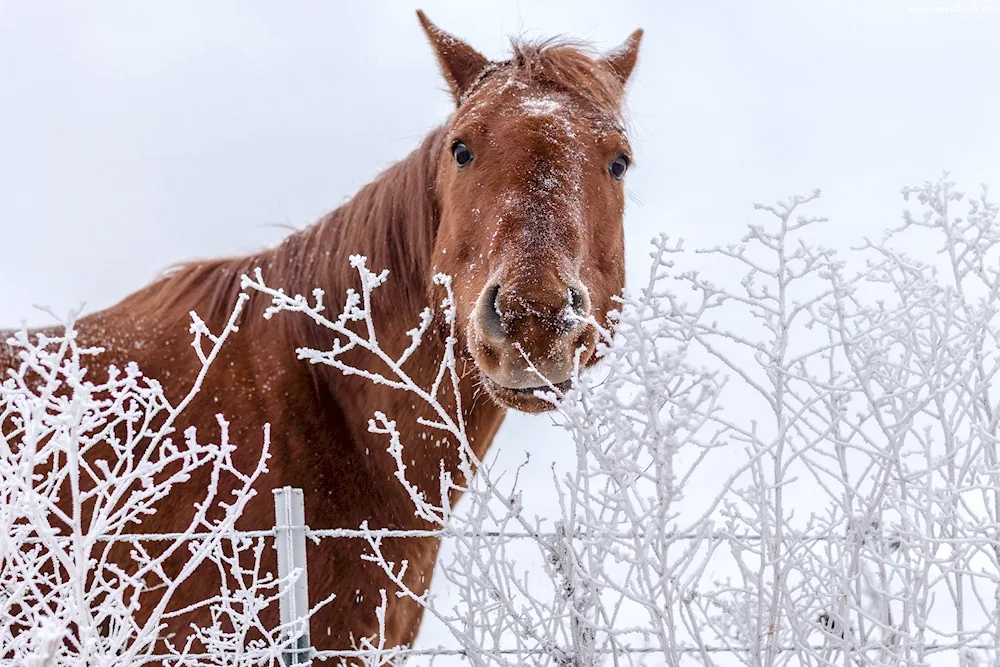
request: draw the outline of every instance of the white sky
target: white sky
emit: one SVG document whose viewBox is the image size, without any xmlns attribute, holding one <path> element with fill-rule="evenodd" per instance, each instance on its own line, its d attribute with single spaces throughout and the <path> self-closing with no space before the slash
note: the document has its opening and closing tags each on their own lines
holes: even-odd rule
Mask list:
<svg viewBox="0 0 1000 667">
<path fill-rule="evenodd" d="M 660 231 L 689 239 L 691 247 L 740 238 L 747 223 L 765 221 L 751 206 L 821 186 L 825 196 L 813 212 L 834 218 L 826 233 L 835 241 L 852 241 L 899 221 L 901 186 L 935 178 L 946 168 L 970 192 L 982 181 L 1000 187 L 1000 90 L 995 81 L 1000 59 L 1000 3 L 915 0 L 868 2 L 488 2 L 166 2 L 0 3 L 0 327 L 51 322 L 31 306 L 44 303 L 61 314 L 85 302 L 89 311 L 113 304 L 174 262 L 197 257 L 244 253 L 275 242 L 287 232 L 281 225 L 305 226 L 414 147 L 425 133 L 445 119 L 452 105 L 412 10 L 421 6 L 435 22 L 495 59 L 504 56 L 509 33 L 541 37 L 564 34 L 613 48 L 638 26 L 647 30 L 629 96 L 637 165 L 627 178 L 631 197 L 626 220 L 630 272 L 644 280 L 648 239 Z M 546 417 L 511 416 L 497 442 L 504 459 L 517 460 L 537 442 L 562 441 Z"/>
</svg>

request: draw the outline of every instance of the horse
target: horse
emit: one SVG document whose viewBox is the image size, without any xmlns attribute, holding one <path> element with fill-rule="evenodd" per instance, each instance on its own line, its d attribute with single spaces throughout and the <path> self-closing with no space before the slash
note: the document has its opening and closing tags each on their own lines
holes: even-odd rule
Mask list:
<svg viewBox="0 0 1000 667">
<path fill-rule="evenodd" d="M 372 312 L 384 348 L 394 356 L 407 347 L 415 315 L 441 297 L 431 278 L 439 272 L 453 276 L 459 391 L 468 440 L 481 460 L 509 409 L 540 413 L 553 407 L 535 391 L 541 387 L 567 388 L 575 370 L 598 363 L 598 336 L 593 323 L 606 325 L 624 284 L 624 176 L 633 160 L 622 114 L 626 85 L 636 64 L 642 30 L 637 30 L 618 48 L 601 55 L 582 43 L 559 40 L 535 42 L 513 39 L 510 58 L 492 62 L 464 42 L 438 28 L 419 10 L 418 17 L 455 103 L 454 112 L 407 156 L 388 168 L 341 206 L 269 249 L 246 256 L 190 262 L 173 267 L 149 285 L 107 309 L 81 318 L 76 324 L 79 343 L 104 350 L 90 362 L 93 369 L 134 362 L 176 401 L 188 391 L 202 366 L 190 346 L 189 313 L 196 310 L 213 331 L 222 330 L 241 290 L 241 277 L 260 267 L 268 282 L 294 294 L 323 288 L 330 310 L 338 313 L 356 279 L 348 257 L 362 253 L 372 267 L 389 270 L 390 286 L 372 294 Z M 261 455 L 261 426 L 270 424 L 271 456 L 261 490 L 286 486 L 303 488 L 307 522 L 311 528 L 427 528 L 394 475 L 397 467 L 381 436 L 369 432 L 368 421 L 375 411 L 398 417 L 411 482 L 420 488 L 435 489 L 442 468 L 453 471 L 460 466 L 455 446 L 417 422 L 434 415 L 401 392 L 297 358 L 297 347 L 330 348 L 332 334 L 303 317 L 262 318 L 270 299 L 254 293 L 184 416 L 203 438 L 219 438 L 218 412 L 239 416 L 228 427 L 236 465 L 250 466 Z M 344 650 L 379 630 L 375 609 L 382 589 L 390 588 L 384 622 L 385 647 L 413 644 L 424 610 L 410 598 L 397 599 L 379 567 L 361 559 L 366 546 L 358 539 L 328 539 L 309 545 L 310 603 L 337 595 L 311 618 L 313 647 Z M 439 548 L 437 538 L 386 539 L 382 548 L 388 559 L 409 564 L 404 582 L 418 594 L 429 588 Z M 207 480 L 196 477 L 174 490 L 169 508 L 144 519 L 139 532 L 166 533 L 176 529 L 181 507 L 190 507 Z M 416 381 L 431 384 L 446 345 L 444 332 L 434 328 L 406 364 Z M 262 492 L 246 508 L 239 526 L 251 530 L 274 524 L 270 493 Z M 195 573 L 175 602 L 178 609 L 203 599 L 214 574 Z M 0 336 L 0 378 L 18 361 Z M 377 361 L 358 355 L 350 363 L 374 370 Z M 273 550 L 267 550 L 265 565 L 274 567 Z"/>
</svg>

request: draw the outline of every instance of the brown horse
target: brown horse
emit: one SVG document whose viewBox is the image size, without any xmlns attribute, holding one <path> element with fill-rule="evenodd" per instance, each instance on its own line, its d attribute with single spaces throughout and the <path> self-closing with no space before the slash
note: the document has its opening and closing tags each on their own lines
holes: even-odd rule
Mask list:
<svg viewBox="0 0 1000 667">
<path fill-rule="evenodd" d="M 583 365 L 595 364 L 596 332 L 572 313 L 605 322 L 624 281 L 623 176 L 632 159 L 622 120 L 623 90 L 636 62 L 641 30 L 610 54 L 598 57 L 577 44 L 514 42 L 511 59 L 492 63 L 467 44 L 441 31 L 417 12 L 457 105 L 454 114 L 413 152 L 359 191 L 350 201 L 272 249 L 247 257 L 196 262 L 180 266 L 115 306 L 78 321 L 80 341 L 106 349 L 92 366 L 137 362 L 146 375 L 160 380 L 172 401 L 187 392 L 200 366 L 190 348 L 189 311 L 198 311 L 214 332 L 222 329 L 240 290 L 240 278 L 259 266 L 268 284 L 306 295 L 316 286 L 326 290 L 329 311 L 338 312 L 356 279 L 347 257 L 360 252 L 374 269 L 390 269 L 390 284 L 374 293 L 373 315 L 386 349 L 395 355 L 406 347 L 417 312 L 442 296 L 430 279 L 437 271 L 453 275 L 458 319 L 462 402 L 468 437 L 480 457 L 487 451 L 508 408 L 536 412 L 551 407 L 533 393 L 546 382 L 565 387 L 578 354 Z M 217 412 L 231 417 L 230 439 L 240 445 L 235 456 L 246 467 L 259 456 L 262 424 L 271 424 L 273 454 L 263 487 L 242 518 L 245 529 L 272 526 L 271 488 L 286 485 L 304 488 L 307 520 L 312 528 L 358 527 L 425 528 L 396 478 L 385 440 L 368 432 L 368 420 L 377 409 L 398 420 L 412 481 L 426 489 L 436 488 L 441 461 L 455 470 L 458 454 L 437 432 L 427 439 L 415 418 L 432 414 L 401 392 L 296 359 L 296 347 L 330 348 L 333 335 L 299 315 L 285 314 L 269 322 L 261 317 L 268 298 L 256 293 L 241 317 L 240 330 L 227 341 L 185 417 L 204 440 L 218 437 Z M 375 634 L 379 589 L 388 586 L 380 569 L 361 560 L 362 540 L 330 539 L 309 546 L 309 581 L 313 603 L 335 592 L 337 598 L 312 619 L 313 645 L 318 648 L 351 648 L 352 639 Z M 437 539 L 399 539 L 383 544 L 388 558 L 409 561 L 407 584 L 418 593 L 429 585 L 439 546 Z M 386 622 L 387 646 L 412 643 L 423 613 L 415 603 L 390 596 Z M 161 533 L 177 529 L 178 508 L 189 506 L 202 479 L 194 479 L 170 501 L 172 512 L 162 511 L 144 521 L 142 531 Z M 446 344 L 430 334 L 405 369 L 428 386 Z M 212 580 L 196 577 L 176 605 L 202 600 Z M 377 370 L 374 360 L 359 353 L 348 360 L 357 367 Z M 14 364 L 10 349 L 0 341 L 0 372 Z"/>
</svg>

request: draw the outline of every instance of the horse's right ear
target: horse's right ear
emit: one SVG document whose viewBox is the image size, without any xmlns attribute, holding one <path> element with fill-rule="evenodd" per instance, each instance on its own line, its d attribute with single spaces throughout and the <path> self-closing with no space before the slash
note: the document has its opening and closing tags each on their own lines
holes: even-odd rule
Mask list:
<svg viewBox="0 0 1000 667">
<path fill-rule="evenodd" d="M 442 71 L 457 104 L 483 71 L 490 64 L 487 59 L 466 43 L 441 30 L 431 22 L 422 11 L 417 9 L 417 16 L 435 52 Z"/>
</svg>

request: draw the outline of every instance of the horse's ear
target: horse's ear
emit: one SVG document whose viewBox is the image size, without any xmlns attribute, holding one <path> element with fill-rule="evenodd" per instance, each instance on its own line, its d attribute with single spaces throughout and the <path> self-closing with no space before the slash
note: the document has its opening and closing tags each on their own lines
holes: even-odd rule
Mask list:
<svg viewBox="0 0 1000 667">
<path fill-rule="evenodd" d="M 434 49 L 441 68 L 457 104 L 469 88 L 489 64 L 487 59 L 466 43 L 441 30 L 431 22 L 421 10 L 417 10 L 417 15 L 422 27 Z"/>
<path fill-rule="evenodd" d="M 624 43 L 600 59 L 615 75 L 623 86 L 626 84 L 636 64 L 637 60 L 640 41 L 644 30 L 638 29 L 630 35 Z"/>
</svg>

